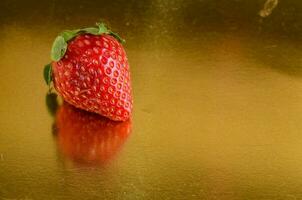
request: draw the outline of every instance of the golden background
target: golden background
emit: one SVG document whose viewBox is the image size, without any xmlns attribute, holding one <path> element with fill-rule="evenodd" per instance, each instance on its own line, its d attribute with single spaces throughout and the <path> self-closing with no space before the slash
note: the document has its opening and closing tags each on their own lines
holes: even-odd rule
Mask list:
<svg viewBox="0 0 302 200">
<path fill-rule="evenodd" d="M 34 1 L 1 0 L 0 5 L 0 172 L 0 199 L 192 199 L 258 199 L 302 199 L 302 19 L 302 0 L 280 0 L 269 16 L 262 17 L 258 14 L 264 6 L 265 0 L 211 0 L 195 1 L 191 0 L 97 1 L 62 0 Z M 43 66 L 50 61 L 49 55 L 52 41 L 61 30 L 93 25 L 99 18 L 107 20 L 113 29 L 126 39 L 125 47 L 128 55 L 131 70 L 134 100 L 134 108 L 131 133 L 115 157 L 108 162 L 96 165 L 81 165 L 60 150 L 57 136 L 52 133 L 54 120 L 48 113 L 45 103 L 47 89 L 42 76 Z"/>
</svg>

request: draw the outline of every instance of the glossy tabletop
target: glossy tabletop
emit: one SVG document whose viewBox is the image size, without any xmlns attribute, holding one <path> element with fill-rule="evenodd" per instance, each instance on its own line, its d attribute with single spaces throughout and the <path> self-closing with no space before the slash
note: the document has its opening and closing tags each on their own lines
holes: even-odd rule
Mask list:
<svg viewBox="0 0 302 200">
<path fill-rule="evenodd" d="M 278 1 L 269 0 L 265 7 L 265 1 L 231 0 L 190 0 L 98 1 L 62 0 L 36 1 L 0 0 L 0 180 L 0 199 L 10 200 L 59 199 L 215 199 L 223 200 L 302 199 L 302 19 L 302 2 L 298 0 Z M 130 64 L 134 101 L 133 119 L 125 124 L 113 123 L 97 116 L 84 113 L 62 104 L 54 116 L 50 115 L 46 105 L 47 88 L 42 77 L 43 66 L 49 62 L 50 47 L 54 38 L 62 30 L 92 25 L 101 18 L 109 22 L 112 28 L 126 39 L 125 47 Z"/>
</svg>

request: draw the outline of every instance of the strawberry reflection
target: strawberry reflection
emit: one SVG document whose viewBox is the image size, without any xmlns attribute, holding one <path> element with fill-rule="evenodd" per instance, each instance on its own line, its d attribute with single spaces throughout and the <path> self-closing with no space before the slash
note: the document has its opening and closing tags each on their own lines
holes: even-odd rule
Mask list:
<svg viewBox="0 0 302 200">
<path fill-rule="evenodd" d="M 67 103 L 65 103 L 57 110 L 55 125 L 57 142 L 59 149 L 63 155 L 78 164 L 83 164 L 102 165 L 113 159 L 125 142 L 131 131 L 131 123 L 129 120 L 125 122 L 115 122 L 95 114 L 77 109 Z"/>
</svg>

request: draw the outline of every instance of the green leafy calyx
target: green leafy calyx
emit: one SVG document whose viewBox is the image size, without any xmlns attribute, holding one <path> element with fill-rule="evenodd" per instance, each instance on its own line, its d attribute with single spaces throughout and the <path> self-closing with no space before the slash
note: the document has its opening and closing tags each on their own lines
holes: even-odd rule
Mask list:
<svg viewBox="0 0 302 200">
<path fill-rule="evenodd" d="M 60 33 L 55 39 L 52 46 L 51 51 L 51 60 L 56 62 L 63 58 L 66 52 L 68 44 L 68 42 L 77 36 L 81 34 L 85 34 L 100 35 L 105 34 L 110 35 L 117 39 L 120 43 L 124 43 L 126 41 L 125 40 L 121 38 L 118 34 L 113 32 L 109 29 L 108 28 L 105 23 L 101 22 L 97 22 L 95 27 L 90 27 L 86 28 L 71 30 L 66 30 Z M 49 89 L 51 89 L 50 84 L 51 86 L 52 78 L 52 69 L 51 64 L 47 64 L 44 68 L 44 79 L 46 83 L 49 87 Z"/>
<path fill-rule="evenodd" d="M 86 33 L 94 35 L 98 35 L 107 34 L 112 36 L 116 38 L 119 42 L 123 43 L 126 41 L 123 39 L 117 34 L 108 29 L 108 28 L 105 23 L 101 22 L 100 23 L 96 23 L 96 27 L 81 28 L 83 29 L 68 30 L 64 31 L 57 36 L 52 46 L 51 53 L 51 59 L 54 61 L 58 61 L 65 55 L 67 48 L 67 43 L 75 37 L 81 34 L 85 34 Z"/>
<path fill-rule="evenodd" d="M 43 75 L 44 75 L 44 79 L 47 85 L 50 86 L 50 85 L 52 81 L 52 71 L 51 64 L 47 64 L 46 66 L 45 64 Z"/>
</svg>

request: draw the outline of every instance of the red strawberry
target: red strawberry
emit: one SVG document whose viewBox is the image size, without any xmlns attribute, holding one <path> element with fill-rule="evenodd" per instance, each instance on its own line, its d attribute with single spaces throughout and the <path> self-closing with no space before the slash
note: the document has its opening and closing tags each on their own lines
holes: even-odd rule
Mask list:
<svg viewBox="0 0 302 200">
<path fill-rule="evenodd" d="M 59 109 L 56 114 L 56 119 L 55 126 L 57 130 L 57 141 L 59 149 L 64 155 L 77 163 L 90 164 L 103 164 L 111 160 L 116 154 L 129 136 L 131 129 L 131 123 L 129 120 L 124 122 L 115 122 L 93 113 L 91 113 L 77 109 L 65 102 Z"/>
<path fill-rule="evenodd" d="M 108 30 L 104 24 L 97 24 L 99 27 L 82 29 L 71 31 L 66 31 L 57 37 L 53 45 L 52 52 L 52 57 L 53 61 L 51 64 L 52 71 L 46 69 L 45 73 L 52 76 L 54 82 L 54 86 L 58 93 L 62 96 L 64 100 L 78 108 L 93 112 L 109 118 L 116 121 L 125 121 L 130 117 L 132 109 L 132 99 L 129 67 L 127 57 L 119 36 Z M 49 81 L 50 79 L 48 76 L 46 76 Z"/>
</svg>

